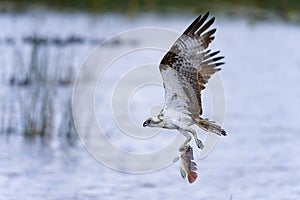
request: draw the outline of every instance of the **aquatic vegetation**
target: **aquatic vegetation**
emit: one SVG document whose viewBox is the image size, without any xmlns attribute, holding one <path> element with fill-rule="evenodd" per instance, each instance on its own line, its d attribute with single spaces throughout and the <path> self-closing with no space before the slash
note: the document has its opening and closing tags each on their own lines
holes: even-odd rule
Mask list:
<svg viewBox="0 0 300 200">
<path fill-rule="evenodd" d="M 7 102 L 1 103 L 2 109 L 1 122 L 1 133 L 10 133 L 21 134 L 28 138 L 42 137 L 43 138 L 50 138 L 57 134 L 62 135 L 63 133 L 65 139 L 71 144 L 75 144 L 75 129 L 72 120 L 72 111 L 70 105 L 64 106 L 64 102 L 71 102 L 72 83 L 74 82 L 75 73 L 70 62 L 63 65 L 60 59 L 69 60 L 66 57 L 53 53 L 56 50 L 42 43 L 40 43 L 37 36 L 29 46 L 31 48 L 21 48 L 18 46 L 14 46 L 14 54 L 11 58 L 15 64 L 11 69 L 10 76 L 6 88 L 10 92 L 7 98 Z"/>
<path fill-rule="evenodd" d="M 104 12 L 116 12 L 128 14 L 129 16 L 141 12 L 157 12 L 162 13 L 169 12 L 173 13 L 184 12 L 203 12 L 208 10 L 215 11 L 232 15 L 238 14 L 239 15 L 247 15 L 256 18 L 262 18 L 267 17 L 266 11 L 271 11 L 283 19 L 300 22 L 300 13 L 299 15 L 300 3 L 296 0 L 287 1 L 277 0 L 267 0 L 263 1 L 257 0 L 213 0 L 209 1 L 199 0 L 188 0 L 184 1 L 180 0 L 135 0 L 125 1 L 119 0 L 115 1 L 103 0 L 62 0 L 60 1 L 56 0 L 52 1 L 26 0 L 16 0 L 12 1 L 6 0 L 0 0 L 2 6 L 2 10 L 15 10 L 17 11 L 29 9 L 33 6 L 37 6 L 55 9 L 56 10 L 76 10 L 95 13 Z"/>
</svg>

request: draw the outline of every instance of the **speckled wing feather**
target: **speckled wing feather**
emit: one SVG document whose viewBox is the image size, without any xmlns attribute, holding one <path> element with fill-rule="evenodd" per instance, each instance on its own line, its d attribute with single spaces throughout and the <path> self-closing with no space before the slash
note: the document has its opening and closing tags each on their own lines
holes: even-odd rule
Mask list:
<svg viewBox="0 0 300 200">
<path fill-rule="evenodd" d="M 175 42 L 168 53 L 162 58 L 159 69 L 162 75 L 165 89 L 165 109 L 172 108 L 192 116 L 198 116 L 202 114 L 201 96 L 200 92 L 205 88 L 204 84 L 206 84 L 211 76 L 211 75 L 220 70 L 221 69 L 217 67 L 225 63 L 219 61 L 224 58 L 216 55 L 220 52 L 219 51 L 213 52 L 207 49 L 209 45 L 214 39 L 213 35 L 216 31 L 216 29 L 209 30 L 215 19 L 214 17 L 208 20 L 209 13 L 206 14 L 197 18 L 193 22 Z"/>
</svg>

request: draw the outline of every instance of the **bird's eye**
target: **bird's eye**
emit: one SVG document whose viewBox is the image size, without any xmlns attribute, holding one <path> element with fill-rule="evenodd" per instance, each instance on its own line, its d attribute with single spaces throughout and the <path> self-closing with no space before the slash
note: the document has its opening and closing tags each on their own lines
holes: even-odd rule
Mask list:
<svg viewBox="0 0 300 200">
<path fill-rule="evenodd" d="M 152 123 L 151 122 L 151 120 L 149 119 L 145 122 L 148 124 Z"/>
</svg>

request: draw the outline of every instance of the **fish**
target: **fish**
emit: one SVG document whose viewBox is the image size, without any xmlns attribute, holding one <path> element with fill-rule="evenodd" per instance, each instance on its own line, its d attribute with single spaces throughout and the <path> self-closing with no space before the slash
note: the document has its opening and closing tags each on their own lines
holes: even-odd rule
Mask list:
<svg viewBox="0 0 300 200">
<path fill-rule="evenodd" d="M 196 181 L 196 180 L 198 176 L 196 171 L 197 169 L 197 165 L 194 160 L 193 152 L 193 148 L 192 147 L 188 145 L 189 146 L 184 146 L 182 150 L 181 149 L 180 162 L 180 172 L 183 179 L 185 179 L 187 175 L 188 182 L 190 183 L 190 184 Z"/>
</svg>

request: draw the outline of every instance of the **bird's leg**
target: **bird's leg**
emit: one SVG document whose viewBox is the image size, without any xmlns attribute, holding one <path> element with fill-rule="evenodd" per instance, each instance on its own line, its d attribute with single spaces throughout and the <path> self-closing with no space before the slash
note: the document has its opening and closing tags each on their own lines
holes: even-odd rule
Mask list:
<svg viewBox="0 0 300 200">
<path fill-rule="evenodd" d="M 189 133 L 191 133 L 193 136 L 196 144 L 198 148 L 203 149 L 204 147 L 204 146 L 201 140 L 199 139 L 198 139 L 196 131 L 191 128 L 192 127 L 187 126 L 183 128 L 182 126 L 179 130 L 179 132 L 182 134 L 187 138 L 183 144 L 179 149 L 179 151 L 183 151 L 184 147 L 191 141 L 191 137 Z"/>
<path fill-rule="evenodd" d="M 180 152 L 182 152 L 187 145 L 191 140 L 191 136 L 190 135 L 187 131 L 183 130 L 179 130 L 180 133 L 186 137 L 186 139 L 184 143 L 183 143 L 179 149 Z"/>
<path fill-rule="evenodd" d="M 186 127 L 185 130 L 192 134 L 194 138 L 196 144 L 198 148 L 203 149 L 204 147 L 203 143 L 202 142 L 200 139 L 198 139 L 196 131 L 194 130 L 190 127 Z"/>
</svg>

